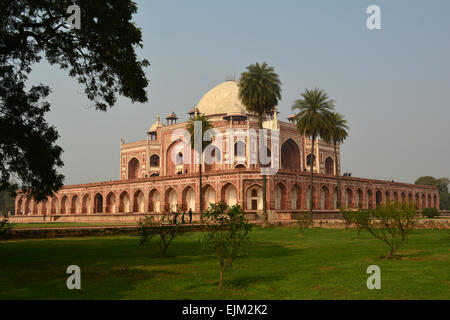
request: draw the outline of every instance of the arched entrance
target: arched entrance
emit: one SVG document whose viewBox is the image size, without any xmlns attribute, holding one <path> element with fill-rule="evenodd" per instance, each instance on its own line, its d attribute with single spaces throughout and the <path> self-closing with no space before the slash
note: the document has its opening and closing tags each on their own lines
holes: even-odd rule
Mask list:
<svg viewBox="0 0 450 320">
<path fill-rule="evenodd" d="M 114 193 L 112 192 L 111 192 L 107 195 L 106 200 L 106 207 L 105 211 L 108 213 L 116 213 L 116 198 Z"/>
<path fill-rule="evenodd" d="M 171 188 L 167 189 L 165 194 L 166 202 L 166 208 L 168 208 L 168 211 L 171 212 L 177 212 L 178 208 L 178 202 L 177 193 L 175 189 Z"/>
<path fill-rule="evenodd" d="M 299 185 L 298 184 L 294 184 L 291 189 L 291 209 L 296 210 L 302 209 L 301 208 L 301 189 Z"/>
<path fill-rule="evenodd" d="M 89 194 L 85 194 L 82 200 L 82 213 L 86 214 L 90 211 L 91 205 L 91 200 Z"/>
<path fill-rule="evenodd" d="M 133 158 L 129 161 L 128 166 L 128 179 L 132 179 L 139 178 L 139 171 L 140 165 L 139 160 L 135 159 L 137 158 Z"/>
<path fill-rule="evenodd" d="M 325 173 L 331 175 L 335 174 L 334 173 L 334 162 L 332 158 L 330 157 L 328 157 L 325 161 Z"/>
<path fill-rule="evenodd" d="M 69 209 L 69 203 L 67 195 L 64 195 L 61 200 L 61 212 L 59 213 L 64 214 L 66 214 L 70 212 Z"/>
<path fill-rule="evenodd" d="M 380 190 L 377 190 L 376 193 L 376 205 L 377 207 L 381 205 L 382 203 L 382 194 Z"/>
<path fill-rule="evenodd" d="M 122 213 L 129 213 L 130 211 L 130 197 L 128 193 L 129 192 L 124 191 L 120 194 L 119 199 L 119 212 Z"/>
<path fill-rule="evenodd" d="M 226 202 L 225 203 L 229 206 L 232 206 L 237 204 L 237 192 L 236 188 L 233 184 L 229 183 L 227 183 L 222 187 L 221 194 L 221 200 Z"/>
<path fill-rule="evenodd" d="M 367 190 L 367 208 L 370 209 L 374 209 L 374 205 L 373 196 L 374 196 L 372 190 L 368 189 L 370 190 Z"/>
<path fill-rule="evenodd" d="M 102 213 L 103 211 L 103 196 L 99 193 L 97 193 L 94 198 L 94 213 Z"/>
<path fill-rule="evenodd" d="M 310 167 L 312 162 L 314 167 L 316 164 L 316 155 L 314 155 L 313 159 L 313 163 L 311 160 L 312 154 L 308 154 L 306 158 L 306 164 L 309 168 Z"/>
<path fill-rule="evenodd" d="M 216 198 L 215 200 L 216 194 L 216 193 L 213 187 L 209 185 L 206 185 L 204 189 L 204 198 L 203 196 L 204 202 L 204 208 L 207 209 L 210 207 L 210 203 L 216 204 Z"/>
<path fill-rule="evenodd" d="M 156 170 L 159 169 L 160 165 L 160 159 L 159 155 L 155 154 L 153 154 L 150 158 L 149 163 L 150 161 L 150 169 Z"/>
<path fill-rule="evenodd" d="M 154 189 L 150 191 L 149 196 L 149 201 L 148 205 L 149 209 L 149 212 L 153 212 L 157 213 L 161 212 L 161 206 L 160 193 L 155 189 Z"/>
<path fill-rule="evenodd" d="M 78 196 L 76 195 L 75 194 L 72 198 L 71 203 L 71 213 L 74 214 L 79 214 L 80 212 L 80 201 Z"/>
<path fill-rule="evenodd" d="M 197 210 L 196 209 L 196 195 L 194 190 L 190 185 L 183 190 L 182 197 L 183 210 L 189 211 L 187 210 L 191 209 L 193 211 Z"/>
<path fill-rule="evenodd" d="M 219 148 L 211 144 L 205 148 L 205 149 L 203 157 L 204 157 L 204 170 L 205 172 L 216 171 L 221 169 L 222 157 L 221 152 Z"/>
<path fill-rule="evenodd" d="M 262 210 L 263 208 L 262 195 L 262 187 L 258 185 L 253 185 L 247 189 L 246 195 L 247 197 L 247 209 L 250 210 Z"/>
<path fill-rule="evenodd" d="M 145 211 L 144 204 L 144 193 L 140 190 L 136 190 L 133 196 L 133 212 L 137 212 L 142 213 Z"/>
<path fill-rule="evenodd" d="M 280 182 L 276 184 L 275 189 L 275 210 L 282 210 L 286 209 L 286 188 L 283 183 Z"/>
<path fill-rule="evenodd" d="M 51 214 L 56 214 L 58 213 L 59 215 L 59 205 L 57 197 L 53 197 L 51 201 Z"/>
<path fill-rule="evenodd" d="M 349 188 L 347 188 L 345 192 L 345 207 L 348 208 L 353 208 L 353 191 Z"/>
<path fill-rule="evenodd" d="M 358 208 L 362 208 L 363 206 L 363 191 L 360 189 L 358 189 L 356 195 L 356 207 Z"/>
<path fill-rule="evenodd" d="M 300 161 L 301 157 L 300 156 L 300 150 L 297 144 L 292 139 L 288 139 L 288 140 L 284 142 L 281 148 L 281 168 L 284 169 L 297 172 L 301 170 Z"/>
<path fill-rule="evenodd" d="M 320 209 L 323 210 L 329 209 L 329 199 L 330 201 L 329 193 L 329 189 L 325 186 L 324 185 L 321 189 L 320 198 Z"/>
<path fill-rule="evenodd" d="M 390 200 L 390 193 L 391 192 L 387 191 L 385 193 L 385 201 L 386 203 L 390 202 L 391 198 Z"/>
</svg>

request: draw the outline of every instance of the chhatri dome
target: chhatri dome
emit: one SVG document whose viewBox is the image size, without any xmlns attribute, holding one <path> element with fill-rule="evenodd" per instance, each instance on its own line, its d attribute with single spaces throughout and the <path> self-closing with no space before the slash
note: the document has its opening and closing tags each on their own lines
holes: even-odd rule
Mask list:
<svg viewBox="0 0 450 320">
<path fill-rule="evenodd" d="M 246 109 L 239 98 L 239 87 L 237 82 L 232 80 L 228 80 L 211 89 L 202 97 L 197 106 L 200 113 L 207 116 L 213 115 L 228 114 L 247 114 Z"/>
</svg>

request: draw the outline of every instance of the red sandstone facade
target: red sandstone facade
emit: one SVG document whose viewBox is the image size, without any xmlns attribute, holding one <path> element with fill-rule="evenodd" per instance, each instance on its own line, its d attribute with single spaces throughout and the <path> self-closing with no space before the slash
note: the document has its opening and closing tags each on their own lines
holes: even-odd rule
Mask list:
<svg viewBox="0 0 450 320">
<path fill-rule="evenodd" d="M 39 203 L 30 198 L 20 194 L 16 197 L 16 217 L 63 217 L 69 215 L 79 221 L 92 221 L 83 217 L 98 215 L 100 219 L 113 221 L 120 217 L 128 217 L 131 221 L 142 214 L 189 210 L 199 211 L 198 165 L 194 163 L 194 155 L 181 139 L 187 122 L 177 123 L 177 116 L 172 113 L 166 117 L 166 126 L 158 119 L 149 129 L 145 140 L 129 143 L 121 141 L 120 180 L 67 186 L 63 187 L 55 196 Z M 252 161 L 257 151 L 257 145 L 252 144 L 249 132 L 257 127 L 257 119 L 245 111 L 237 96 L 238 88 L 235 82 L 227 81 L 209 91 L 189 114 L 201 113 L 207 116 L 219 134 L 214 144 L 204 152 L 217 161 L 208 164 L 203 160 L 203 193 L 204 209 L 211 202 L 225 201 L 229 204 L 240 204 L 252 217 L 259 218 L 262 207 L 262 189 L 260 167 Z M 273 135 L 269 135 L 267 152 L 273 164 L 278 158 L 280 170 L 274 175 L 268 176 L 267 201 L 272 218 L 285 218 L 296 212 L 309 209 L 309 170 L 312 161 L 315 174 L 314 187 L 314 208 L 316 212 L 337 210 L 337 188 L 335 174 L 335 163 L 340 161 L 340 149 L 336 159 L 332 145 L 319 141 L 315 146 L 315 161 L 311 160 L 311 140 L 298 134 L 290 116 L 288 123 L 278 120 L 276 111 L 264 121 L 264 128 L 276 131 L 279 135 L 279 145 L 271 150 Z M 341 180 L 341 203 L 348 208 L 373 208 L 378 204 L 390 201 L 408 202 L 416 205 L 418 209 L 429 207 L 439 208 L 438 189 L 432 187 L 343 176 Z M 228 141 L 222 133 L 234 129 L 234 134 Z"/>
</svg>

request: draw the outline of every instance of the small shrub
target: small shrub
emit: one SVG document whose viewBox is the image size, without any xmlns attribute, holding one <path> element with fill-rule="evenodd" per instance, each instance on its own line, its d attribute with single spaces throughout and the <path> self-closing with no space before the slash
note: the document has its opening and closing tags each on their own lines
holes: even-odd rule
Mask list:
<svg viewBox="0 0 450 320">
<path fill-rule="evenodd" d="M 361 210 L 355 213 L 355 222 L 361 229 L 365 230 L 378 239 L 382 241 L 389 246 L 390 250 L 389 254 L 386 257 L 386 259 L 392 259 L 393 255 L 400 247 L 412 229 L 415 223 L 415 217 L 416 211 L 415 207 L 407 204 L 390 203 L 381 205 L 375 210 Z"/>
<path fill-rule="evenodd" d="M 9 222 L 9 219 L 6 215 L 0 222 L 0 235 L 3 234 L 9 233 L 13 226 L 13 224 Z"/>
<path fill-rule="evenodd" d="M 160 253 L 161 257 L 165 256 L 168 248 L 174 239 L 178 236 L 185 233 L 187 229 L 184 227 L 176 224 L 176 221 L 174 221 L 173 214 L 169 213 L 163 213 L 159 221 L 155 220 L 154 216 L 146 216 L 138 221 L 140 227 L 138 232 L 141 238 L 139 243 L 142 245 L 146 242 L 151 240 L 154 237 L 158 237 L 157 241 L 160 249 Z"/>
<path fill-rule="evenodd" d="M 429 218 L 434 218 L 440 215 L 439 211 L 435 208 L 424 208 L 422 211 L 422 216 L 425 216 Z"/>
<path fill-rule="evenodd" d="M 351 210 L 341 208 L 341 214 L 344 221 L 346 230 L 348 230 L 351 225 L 355 222 L 355 212 Z"/>
<path fill-rule="evenodd" d="M 310 217 L 310 213 L 308 212 L 302 212 L 297 215 L 297 222 L 299 229 L 300 235 L 304 234 L 304 230 L 309 227 L 310 227 L 311 220 Z"/>
<path fill-rule="evenodd" d="M 253 226 L 249 223 L 243 210 L 238 204 L 230 207 L 223 201 L 216 204 L 211 204 L 210 208 L 202 216 L 202 235 L 201 242 L 204 248 L 213 249 L 218 257 L 220 270 L 219 277 L 219 289 L 222 289 L 223 279 L 223 275 L 226 270 L 232 268 L 233 262 L 242 252 L 243 244 L 249 240 L 248 234 Z"/>
</svg>

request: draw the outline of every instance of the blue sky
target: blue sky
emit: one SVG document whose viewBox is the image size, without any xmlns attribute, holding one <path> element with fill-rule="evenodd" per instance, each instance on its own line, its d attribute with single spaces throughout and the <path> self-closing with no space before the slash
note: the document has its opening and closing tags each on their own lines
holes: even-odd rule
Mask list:
<svg viewBox="0 0 450 320">
<path fill-rule="evenodd" d="M 187 118 L 186 112 L 195 105 L 208 90 L 232 75 L 238 76 L 249 64 L 265 61 L 274 67 L 282 82 L 282 99 L 279 105 L 280 117 L 284 118 L 291 113 L 291 105 L 304 89 L 318 87 L 325 90 L 336 102 L 336 109 L 347 117 L 351 134 L 342 147 L 342 171 L 352 171 L 353 176 L 411 182 L 421 175 L 450 176 L 450 36 L 450 0 L 416 0 L 374 1 L 356 0 L 272 1 L 240 0 L 215 1 L 209 0 L 167 1 L 137 1 L 138 12 L 133 19 L 143 32 L 143 49 L 138 51 L 140 56 L 148 59 L 152 64 L 146 71 L 151 82 L 148 88 L 150 100 L 145 104 L 133 104 L 123 97 L 106 113 L 93 110 L 83 95 L 83 88 L 61 70 L 43 63 L 35 66 L 29 83 L 41 82 L 50 85 L 53 92 L 49 98 L 53 106 L 48 118 L 58 129 L 61 136 L 58 142 L 64 149 L 62 173 L 66 175 L 66 183 L 70 184 L 118 179 L 119 175 L 119 140 L 123 137 L 127 142 L 144 139 L 146 130 L 155 120 L 156 115 L 164 116 L 173 110 L 183 120 Z M 380 5 L 382 30 L 368 30 L 366 26 L 366 8 L 373 4 Z"/>
</svg>

